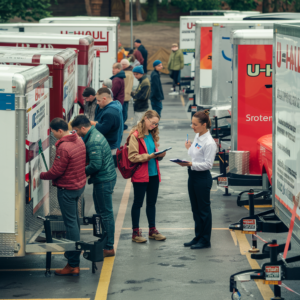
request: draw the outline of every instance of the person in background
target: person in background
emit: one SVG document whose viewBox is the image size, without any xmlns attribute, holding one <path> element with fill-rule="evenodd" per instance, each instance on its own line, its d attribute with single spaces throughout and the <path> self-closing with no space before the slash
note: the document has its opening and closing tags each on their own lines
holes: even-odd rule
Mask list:
<svg viewBox="0 0 300 300">
<path fill-rule="evenodd" d="M 174 43 L 173 45 L 172 43 L 172 52 L 169 58 L 168 66 L 168 70 L 171 72 L 170 76 L 173 80 L 173 87 L 171 93 L 168 94 L 170 95 L 175 95 L 179 94 L 176 91 L 176 86 L 180 86 L 180 72 L 184 67 L 184 59 L 182 51 L 178 48 L 178 44 Z"/>
<path fill-rule="evenodd" d="M 132 71 L 133 69 L 130 65 L 129 61 L 127 59 L 123 59 L 121 62 L 122 67 L 126 77 L 124 79 L 125 88 L 125 92 L 123 108 L 123 115 L 124 129 L 125 131 L 128 127 L 125 123 L 127 119 L 128 115 L 128 105 L 131 98 L 131 94 L 133 86 L 134 78 Z"/>
<path fill-rule="evenodd" d="M 143 66 L 138 66 L 134 68 L 133 69 L 133 74 L 135 77 L 139 82 L 139 84 L 137 88 L 134 92 L 131 92 L 131 96 L 133 97 L 134 102 L 134 106 L 135 122 L 138 123 L 141 119 L 144 114 L 148 109 L 149 106 L 148 103 L 149 98 L 150 94 L 150 82 L 146 74 L 144 74 Z"/>
<path fill-rule="evenodd" d="M 148 53 L 144 46 L 141 44 L 141 40 L 137 39 L 134 44 L 136 49 L 142 54 L 143 60 L 144 60 L 142 64 L 144 69 L 144 73 L 147 74 L 147 67 Z"/>
<path fill-rule="evenodd" d="M 97 92 L 96 96 L 98 105 L 95 112 L 95 121 L 91 121 L 91 123 L 106 139 L 109 143 L 116 167 L 116 151 L 120 146 L 122 138 L 123 132 L 123 125 L 122 106 L 119 101 L 113 101 L 110 90 L 107 88 L 100 88 Z"/>
<path fill-rule="evenodd" d="M 150 110 L 143 114 L 143 116 L 138 124 L 133 128 L 129 137 L 128 158 L 132 163 L 141 163 L 141 165 L 133 175 L 132 180 L 134 192 L 134 198 L 131 212 L 132 220 L 132 227 L 133 231 L 132 238 L 132 242 L 143 243 L 148 240 L 142 236 L 142 232 L 139 226 L 140 212 L 146 194 L 146 212 L 149 228 L 149 238 L 155 240 L 162 241 L 166 239 L 166 237 L 159 233 L 156 228 L 155 218 L 156 212 L 156 205 L 159 187 L 159 183 L 161 180 L 158 159 L 162 159 L 166 154 L 165 152 L 156 156 L 154 152 L 158 151 L 157 146 L 159 139 L 159 132 L 158 128 L 159 116 L 156 111 Z"/>
<path fill-rule="evenodd" d="M 96 96 L 95 98 L 96 93 L 94 89 L 90 87 L 86 87 L 82 95 L 85 101 L 84 110 L 84 115 L 86 115 L 89 120 L 94 120 L 96 107 L 97 107 L 97 101 Z"/>
<path fill-rule="evenodd" d="M 114 99 L 117 100 L 123 105 L 124 101 L 125 88 L 124 85 L 125 72 L 122 69 L 122 67 L 120 63 L 115 63 L 113 66 L 113 75 L 110 79 L 112 80 L 112 92 L 114 96 Z"/>
<path fill-rule="evenodd" d="M 192 162 L 182 163 L 177 163 L 184 167 L 188 167 L 188 172 L 189 176 L 188 181 L 188 189 L 195 226 L 195 236 L 192 241 L 183 244 L 184 246 L 193 249 L 211 248 L 212 217 L 210 203 L 210 192 L 212 185 L 212 177 L 210 171 L 212 169 L 217 149 L 217 146 L 210 133 L 211 123 L 209 116 L 209 110 L 195 112 L 192 121 L 192 127 L 196 135 L 192 144 L 190 141 L 186 141 L 185 146 L 188 150 L 188 155 L 192 158 Z"/>
<path fill-rule="evenodd" d="M 134 56 L 142 66 L 144 62 L 144 59 L 142 54 L 137 48 L 133 51 L 132 55 L 133 54 Z M 131 55 L 130 51 L 129 54 Z"/>
<path fill-rule="evenodd" d="M 68 129 L 68 124 L 62 118 L 54 118 L 50 123 L 50 129 L 54 136 L 58 141 L 55 143 L 56 153 L 53 164 L 48 172 L 42 172 L 40 175 L 40 179 L 45 180 L 52 180 L 52 185 L 57 187 L 57 197 L 66 229 L 66 239 L 73 241 L 80 241 L 80 225 L 78 213 L 78 201 L 85 189 L 86 179 L 85 171 L 86 149 L 83 140 L 74 132 L 70 133 Z M 54 274 L 61 276 L 78 276 L 80 272 L 79 266 L 80 260 L 80 251 L 67 251 L 65 254 L 68 260 L 68 264 L 61 270 L 56 270 Z"/>
<path fill-rule="evenodd" d="M 107 233 L 107 243 L 103 251 L 103 256 L 106 257 L 115 255 L 114 247 L 114 237 L 115 229 L 112 200 L 112 195 L 116 181 L 117 176 L 114 163 L 109 144 L 102 134 L 96 129 L 84 115 L 78 115 L 71 123 L 73 130 L 76 130 L 77 134 L 82 137 L 86 147 L 86 163 L 85 172 L 87 177 L 89 177 L 88 184 L 93 184 L 93 197 L 96 213 L 100 215 L 104 229 Z"/>
<path fill-rule="evenodd" d="M 112 89 L 112 80 L 110 79 L 105 79 L 102 84 L 103 89 L 104 88 L 107 88 Z"/>
<path fill-rule="evenodd" d="M 130 63 L 130 64 L 133 68 L 137 66 L 142 65 L 140 63 L 132 53 L 128 58 L 128 60 Z"/>
<path fill-rule="evenodd" d="M 164 96 L 161 82 L 160 78 L 160 74 L 159 71 L 162 70 L 163 66 L 161 60 L 157 60 L 153 62 L 153 65 L 154 69 L 151 74 L 151 91 L 150 98 L 153 111 L 154 110 L 158 113 L 161 118 L 161 112 L 163 107 L 162 102 L 163 99 L 164 101 Z"/>
</svg>

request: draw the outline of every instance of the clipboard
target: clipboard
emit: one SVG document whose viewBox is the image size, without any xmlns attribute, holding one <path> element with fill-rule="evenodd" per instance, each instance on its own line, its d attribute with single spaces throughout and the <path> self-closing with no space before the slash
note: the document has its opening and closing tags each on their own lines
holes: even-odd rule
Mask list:
<svg viewBox="0 0 300 300">
<path fill-rule="evenodd" d="M 156 152 L 153 153 L 156 155 L 158 155 L 163 153 L 167 151 L 172 149 L 172 147 L 171 147 L 169 148 L 168 148 L 164 150 Z"/>
<path fill-rule="evenodd" d="M 188 161 L 179 159 L 177 158 L 173 159 L 170 159 L 171 162 L 178 163 L 188 163 Z"/>
</svg>

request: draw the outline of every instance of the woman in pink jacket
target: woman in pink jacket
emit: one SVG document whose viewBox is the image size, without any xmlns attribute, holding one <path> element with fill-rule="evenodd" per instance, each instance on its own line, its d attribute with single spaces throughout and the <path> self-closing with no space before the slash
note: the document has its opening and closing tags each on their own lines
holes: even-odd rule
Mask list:
<svg viewBox="0 0 300 300">
<path fill-rule="evenodd" d="M 158 160 L 163 158 L 166 153 L 155 155 L 154 152 L 158 151 L 157 144 L 159 137 L 158 123 L 160 118 L 156 111 L 148 110 L 136 126 L 132 130 L 129 139 L 128 153 L 130 162 L 142 164 L 137 170 L 132 177 L 132 181 L 134 190 L 134 200 L 131 211 L 133 232 L 132 237 L 132 241 L 139 243 L 143 243 L 148 240 L 142 236 L 142 232 L 139 226 L 140 211 L 146 194 L 146 213 L 149 225 L 149 238 L 161 241 L 167 238 L 158 232 L 155 226 L 156 203 L 158 194 L 159 184 L 161 180 Z"/>
</svg>

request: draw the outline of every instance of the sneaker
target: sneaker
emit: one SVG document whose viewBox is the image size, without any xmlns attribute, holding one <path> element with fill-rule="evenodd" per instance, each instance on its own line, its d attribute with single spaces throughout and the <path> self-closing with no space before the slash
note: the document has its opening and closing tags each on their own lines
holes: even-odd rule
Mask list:
<svg viewBox="0 0 300 300">
<path fill-rule="evenodd" d="M 103 258 L 107 257 L 111 257 L 115 256 L 115 252 L 114 249 L 106 250 L 105 248 L 103 251 Z"/>
<path fill-rule="evenodd" d="M 132 237 L 132 241 L 138 243 L 143 243 L 147 242 L 147 239 L 142 236 L 142 230 L 138 228 L 136 229 L 134 229 L 133 232 Z"/>
<path fill-rule="evenodd" d="M 171 92 L 170 91 L 169 95 L 178 95 L 179 93 L 175 91 Z"/>
<path fill-rule="evenodd" d="M 175 91 L 174 90 L 173 86 L 172 88 L 170 88 L 171 91 Z"/>
<path fill-rule="evenodd" d="M 64 268 L 60 270 L 56 270 L 55 273 L 55 275 L 60 276 L 79 276 L 80 270 L 80 268 L 78 267 L 71 267 L 68 263 Z"/>
<path fill-rule="evenodd" d="M 154 239 L 158 241 L 162 241 L 166 240 L 166 237 L 159 233 L 157 229 L 154 227 L 152 228 L 150 228 L 149 231 L 149 237 L 150 239 Z"/>
</svg>

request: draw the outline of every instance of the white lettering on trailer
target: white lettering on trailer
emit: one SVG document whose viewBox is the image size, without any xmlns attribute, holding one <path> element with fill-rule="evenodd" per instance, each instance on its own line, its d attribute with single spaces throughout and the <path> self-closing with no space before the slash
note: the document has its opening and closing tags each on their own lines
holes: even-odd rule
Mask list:
<svg viewBox="0 0 300 300">
<path fill-rule="evenodd" d="M 247 122 L 251 121 L 258 122 L 267 122 L 272 121 L 272 116 L 261 116 L 263 115 L 256 116 L 252 116 L 249 114 L 246 115 L 246 120 Z"/>
<path fill-rule="evenodd" d="M 263 68 L 259 65 L 261 64 L 257 64 L 251 65 L 253 64 L 248 64 L 247 67 L 247 75 L 251 77 L 255 77 L 259 76 L 261 72 L 265 72 L 265 76 L 267 77 L 271 77 L 272 69 L 272 68 L 271 64 L 266 64 L 265 68 Z"/>
</svg>

